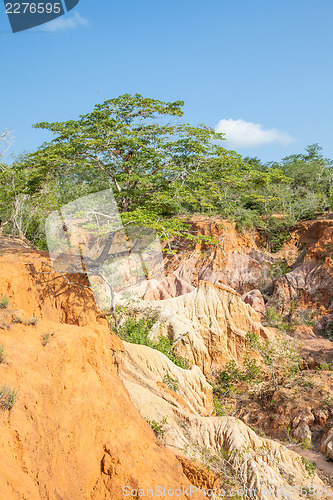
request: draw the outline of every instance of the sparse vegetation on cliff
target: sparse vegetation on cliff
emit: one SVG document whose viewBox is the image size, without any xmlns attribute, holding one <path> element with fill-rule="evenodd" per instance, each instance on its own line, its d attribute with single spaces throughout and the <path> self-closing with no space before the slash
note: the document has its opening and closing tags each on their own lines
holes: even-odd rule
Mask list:
<svg viewBox="0 0 333 500">
<path fill-rule="evenodd" d="M 183 358 L 175 356 L 173 352 L 173 345 L 169 338 L 165 336 L 159 336 L 157 340 L 154 340 L 149 336 L 151 329 L 157 320 L 156 312 L 152 310 L 147 310 L 144 315 L 140 317 L 129 311 L 128 307 L 118 306 L 117 309 L 118 314 L 122 314 L 122 320 L 118 329 L 118 333 L 122 339 L 128 342 L 144 345 L 156 349 L 161 352 L 170 359 L 173 363 L 182 368 L 187 369 L 188 367 L 188 361 Z"/>
<path fill-rule="evenodd" d="M 6 361 L 6 357 L 7 357 L 5 352 L 5 348 L 4 345 L 0 345 L 0 364 L 4 364 Z"/>
<path fill-rule="evenodd" d="M 16 390 L 5 385 L 0 388 L 0 410 L 3 411 L 11 411 L 15 404 L 17 398 L 17 394 Z"/>
<path fill-rule="evenodd" d="M 147 419 L 147 422 L 158 438 L 163 438 L 165 431 L 163 428 L 164 425 L 167 424 L 167 417 L 163 417 L 161 422 L 158 422 L 154 420 L 151 420 Z"/>
<path fill-rule="evenodd" d="M 4 309 L 8 308 L 10 300 L 9 299 L 7 296 L 2 296 L 0 300 L 0 309 Z"/>
</svg>

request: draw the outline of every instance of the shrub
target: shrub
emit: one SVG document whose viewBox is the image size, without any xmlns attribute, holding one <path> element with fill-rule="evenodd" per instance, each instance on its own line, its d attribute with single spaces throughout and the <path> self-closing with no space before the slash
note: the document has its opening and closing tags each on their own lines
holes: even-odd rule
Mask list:
<svg viewBox="0 0 333 500">
<path fill-rule="evenodd" d="M 156 322 L 156 312 L 147 310 L 147 315 L 143 318 L 138 319 L 134 317 L 127 317 L 119 327 L 119 334 L 122 339 L 131 343 L 145 345 L 161 352 L 169 358 L 176 365 L 184 369 L 188 369 L 188 361 L 183 358 L 175 356 L 172 351 L 173 347 L 172 343 L 168 337 L 160 336 L 157 341 L 150 339 L 149 334 L 152 327 Z"/>
<path fill-rule="evenodd" d="M 6 361 L 6 353 L 4 351 L 4 345 L 0 345 L 0 364 L 4 364 Z"/>
<path fill-rule="evenodd" d="M 16 390 L 4 385 L 0 390 L 0 411 L 7 411 L 5 410 L 11 411 L 15 403 L 17 398 L 17 394 Z"/>
<path fill-rule="evenodd" d="M 214 412 L 214 416 L 222 416 L 226 415 L 226 410 L 224 406 L 220 401 L 218 398 L 218 396 L 214 394 L 213 396 Z"/>
<path fill-rule="evenodd" d="M 0 309 L 4 309 L 8 308 L 10 300 L 9 299 L 7 296 L 2 296 L 0 300 Z"/>
<path fill-rule="evenodd" d="M 262 229 L 264 226 L 264 224 L 258 213 L 252 210 L 248 210 L 244 209 L 244 210 L 237 214 L 235 218 L 236 222 L 236 229 L 241 233 L 255 229 Z"/>
<path fill-rule="evenodd" d="M 273 279 L 278 279 L 284 276 L 289 272 L 290 268 L 287 262 L 283 259 L 279 259 L 270 266 L 270 274 Z"/>
<path fill-rule="evenodd" d="M 169 374 L 166 374 L 163 378 L 163 383 L 171 390 L 175 392 L 177 392 L 179 388 L 177 379 L 172 378 Z"/>
<path fill-rule="evenodd" d="M 284 375 L 282 376 L 293 377 L 300 372 L 301 357 L 295 345 L 292 345 L 288 339 L 278 338 L 273 341 L 268 340 L 264 340 L 257 334 L 249 331 L 246 336 L 246 340 L 250 348 L 260 354 L 265 365 L 269 368 L 275 388 L 277 388 L 278 383 L 276 375 L 280 370 Z"/>
<path fill-rule="evenodd" d="M 261 382 L 262 380 L 262 373 L 261 369 L 258 365 L 256 360 L 251 358 L 247 355 L 246 355 L 244 359 L 244 363 L 245 371 L 243 375 L 243 380 L 250 382 Z"/>
<path fill-rule="evenodd" d="M 244 359 L 244 364 L 242 367 L 238 366 L 234 360 L 227 362 L 224 369 L 219 372 L 217 377 L 216 382 L 223 392 L 235 392 L 235 384 L 241 382 L 254 383 L 262 381 L 262 373 L 260 368 L 257 364 L 257 360 L 250 358 L 247 354 Z"/>
<path fill-rule="evenodd" d="M 33 326 L 37 325 L 40 320 L 39 318 L 33 317 L 29 319 L 24 321 L 24 324 L 28 326 Z"/>
<path fill-rule="evenodd" d="M 33 317 L 26 320 L 17 315 L 13 320 L 12 323 L 21 324 L 28 326 L 37 325 L 40 320 L 39 318 Z"/>
<path fill-rule="evenodd" d="M 263 320 L 262 323 L 264 326 L 272 327 L 281 329 L 280 326 L 282 325 L 283 321 L 282 315 L 280 313 L 276 312 L 274 308 L 269 306 L 266 310 L 266 312 Z"/>
<path fill-rule="evenodd" d="M 44 346 L 48 345 L 49 341 L 51 337 L 51 333 L 47 333 L 43 335 L 42 340 L 42 345 Z"/>
<path fill-rule="evenodd" d="M 282 314 L 277 312 L 274 307 L 268 307 L 262 322 L 263 325 L 271 327 L 276 328 L 286 333 L 291 333 L 295 331 L 296 322 L 290 318 L 286 321 L 284 321 Z M 291 301 L 290 304 L 291 308 L 290 317 L 294 313 L 294 309 L 296 301 Z"/>
<path fill-rule="evenodd" d="M 157 438 L 158 437 L 163 437 L 165 433 L 165 431 L 163 428 L 163 427 L 167 422 L 167 418 L 165 415 L 160 423 L 154 420 L 146 420 L 154 432 Z"/>
<path fill-rule="evenodd" d="M 326 363 L 321 363 L 320 365 L 316 367 L 318 369 L 323 371 L 327 371 L 330 370 L 330 364 Z"/>
<path fill-rule="evenodd" d="M 301 457 L 302 464 L 303 464 L 307 472 L 309 477 L 313 477 L 315 476 L 316 464 L 311 462 L 304 457 Z"/>
<path fill-rule="evenodd" d="M 295 225 L 295 220 L 292 218 L 282 219 L 275 217 L 271 217 L 268 222 L 265 231 L 265 235 L 268 246 L 272 252 L 276 252 L 280 250 L 285 243 L 291 238 L 291 228 Z"/>
</svg>

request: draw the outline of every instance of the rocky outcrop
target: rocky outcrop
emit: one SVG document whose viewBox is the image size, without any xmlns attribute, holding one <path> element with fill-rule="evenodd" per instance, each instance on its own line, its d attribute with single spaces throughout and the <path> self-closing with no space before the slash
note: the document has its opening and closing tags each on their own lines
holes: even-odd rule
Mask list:
<svg viewBox="0 0 333 500">
<path fill-rule="evenodd" d="M 259 235 L 255 233 L 246 233 L 242 234 L 236 229 L 235 224 L 224 219 L 195 216 L 189 220 L 193 234 L 199 234 L 213 238 L 219 243 L 213 247 L 203 242 L 193 245 L 189 242 L 184 241 L 177 245 L 177 256 L 168 256 L 165 261 L 167 274 L 174 273 L 180 278 L 196 287 L 200 279 L 215 284 L 227 284 L 239 292 L 244 293 L 252 289 L 260 287 L 270 282 L 269 270 L 273 261 L 269 253 L 258 246 Z"/>
<path fill-rule="evenodd" d="M 234 417 L 214 417 L 212 389 L 204 377 L 231 359 L 241 363 L 247 350 L 245 336 L 248 331 L 257 333 L 263 338 L 271 338 L 275 331 L 261 326 L 259 313 L 254 310 L 255 300 L 245 303 L 237 291 L 226 285 L 226 281 L 245 293 L 258 285 L 258 273 L 264 273 L 271 263 L 270 257 L 258 249 L 252 235 L 235 235 L 233 225 L 214 223 L 206 231 L 211 235 L 220 236 L 220 247 L 214 255 L 204 244 L 194 249 L 184 249 L 185 262 L 168 261 L 170 275 L 165 280 L 145 282 L 140 296 L 149 299 L 133 305 L 144 313 L 146 307 L 157 309 L 158 322 L 151 333 L 152 337 L 167 335 L 174 343 L 174 354 L 190 359 L 191 369 L 183 371 L 162 354 L 145 346 L 122 343 L 105 324 L 105 319 L 96 321 L 97 309 L 85 277 L 77 275 L 63 276 L 50 268 L 47 255 L 24 247 L 13 249 L 5 246 L 0 259 L 0 296 L 9 296 L 11 308 L 0 310 L 0 342 L 7 355 L 6 363 L 0 363 L 0 385 L 17 390 L 17 399 L 12 410 L 0 412 L 0 498 L 55 499 L 121 499 L 125 485 L 134 491 L 163 486 L 174 489 L 195 485 L 205 487 L 226 486 L 231 476 L 239 485 L 254 489 L 260 500 L 265 498 L 264 488 L 270 488 L 269 498 L 278 498 L 278 490 L 293 485 L 310 487 L 313 483 L 299 456 L 277 443 L 259 436 L 244 423 Z M 329 389 L 318 386 L 319 397 L 310 412 L 300 414 L 281 405 L 278 409 L 298 440 L 323 436 L 322 426 L 330 426 L 330 415 L 320 403 L 324 396 L 328 401 Z M 331 431 L 327 431 L 322 442 L 322 451 L 331 457 L 332 441 Z M 312 259 L 309 248 L 314 242 L 304 239 L 304 248 Z M 315 485 L 323 485 L 316 474 L 313 479 Z M 203 275 L 213 283 L 200 280 Z M 185 493 L 176 498 L 188 498 Z M 200 498 L 194 492 L 190 498 Z"/>
<path fill-rule="evenodd" d="M 305 222 L 298 225 L 293 235 L 294 243 L 294 261 L 292 265 L 292 270 L 282 278 L 276 281 L 274 289 L 273 299 L 275 303 L 288 306 L 289 302 L 294 299 L 298 300 L 300 304 L 317 306 L 322 305 L 329 309 L 333 299 L 333 220 L 318 220 Z"/>
<path fill-rule="evenodd" d="M 328 459 L 333 460 L 333 428 L 330 428 L 327 433 L 321 445 L 320 450 Z"/>
<path fill-rule="evenodd" d="M 221 285 L 214 285 L 208 282 L 200 281 L 198 287 L 188 294 L 170 299 L 163 300 L 155 304 L 159 319 L 152 333 L 156 338 L 161 335 L 168 335 L 173 342 L 178 341 L 174 349 L 176 355 L 189 359 L 190 363 L 199 366 L 206 375 L 227 361 L 233 359 L 241 362 L 247 350 L 245 337 L 248 331 L 257 333 L 264 338 L 268 338 L 273 335 L 268 329 L 263 327 L 260 322 L 260 317 L 250 305 L 244 303 L 238 293 L 231 288 Z M 154 306 L 153 302 L 142 301 L 137 307 L 142 308 Z"/>
<path fill-rule="evenodd" d="M 252 489 L 252 495 L 260 499 L 265 498 L 264 490 L 270 488 L 270 498 L 279 498 L 279 491 L 291 484 L 304 487 L 312 484 L 301 459 L 296 453 L 273 441 L 259 437 L 247 425 L 233 417 L 209 417 L 210 401 L 207 397 L 207 386 L 197 370 L 185 370 L 171 365 L 164 355 L 144 346 L 125 344 L 125 352 L 121 355 L 120 374 L 136 407 L 145 418 L 158 425 L 159 440 L 176 453 L 180 452 L 189 459 L 198 461 L 209 466 L 214 475 L 206 479 L 206 486 L 215 484 L 215 476 L 218 478 L 222 489 L 228 484 L 231 470 L 234 479 L 244 488 Z M 171 375 L 176 383 L 172 390 L 167 390 L 164 383 L 158 382 Z M 314 479 L 316 485 L 323 485 L 317 475 Z M 157 365 L 159 370 L 158 376 L 156 372 Z M 193 383 L 196 378 L 198 383 Z M 195 483 L 195 479 L 190 476 Z"/>
<path fill-rule="evenodd" d="M 131 387 L 141 387 L 140 392 L 141 403 L 149 409 L 151 405 L 151 401 L 156 399 L 159 410 L 160 421 L 163 417 L 163 405 L 171 404 L 180 411 L 185 410 L 190 413 L 206 415 L 210 415 L 213 411 L 212 392 L 212 387 L 207 381 L 199 367 L 194 364 L 190 370 L 181 369 L 160 352 L 145 346 L 124 342 L 124 351 L 120 354 L 121 361 L 120 365 L 121 369 L 121 373 L 126 372 L 126 379 L 125 383 L 130 393 L 137 393 L 140 391 L 132 391 Z"/>
<path fill-rule="evenodd" d="M 172 274 L 161 280 L 151 279 L 143 281 L 138 285 L 129 288 L 124 291 L 133 298 L 137 298 L 147 300 L 163 300 L 188 293 L 194 290 L 194 287 L 188 282 L 173 274 Z"/>
<path fill-rule="evenodd" d="M 324 305 L 327 310 L 333 302 L 333 220 L 328 219 L 300 222 L 291 233 L 290 240 L 280 251 L 272 254 L 263 248 L 258 234 L 254 232 L 242 234 L 236 230 L 235 224 L 219 218 L 210 219 L 197 216 L 189 221 L 195 234 L 200 234 L 214 238 L 219 244 L 215 246 L 210 246 L 204 242 L 191 246 L 189 242 L 182 242 L 176 256 L 170 256 L 165 260 L 167 274 L 174 273 L 183 280 L 196 286 L 200 280 L 208 281 L 214 284 L 225 284 L 243 294 L 255 289 L 267 290 L 273 287 L 273 304 L 280 304 L 282 310 L 288 310 L 291 300 L 301 299 L 300 304 Z M 286 262 L 292 271 L 281 277 L 282 272 L 275 269 L 281 261 Z"/>
<path fill-rule="evenodd" d="M 41 499 L 48 498 L 97 499 L 108 498 L 123 499 L 123 487 L 128 486 L 134 489 L 151 488 L 158 485 L 177 487 L 190 485 L 173 454 L 158 444 L 152 431 L 133 405 L 117 373 L 117 357 L 123 349 L 121 342 L 101 326 L 83 328 L 65 325 L 44 320 L 39 322 L 37 326 L 13 325 L 10 330 L 0 334 L 0 342 L 4 345 L 8 363 L 0 365 L 1 383 L 17 390 L 17 400 L 12 411 L 0 412 L 0 498 Z M 47 344 L 43 346 L 43 337 L 49 332 L 50 336 Z"/>
<path fill-rule="evenodd" d="M 13 308 L 23 310 L 26 316 L 42 319 L 46 318 L 57 322 L 82 326 L 96 322 L 97 309 L 92 291 L 88 288 L 89 283 L 83 274 L 66 275 L 66 279 L 51 267 L 48 254 L 43 252 L 38 252 L 23 247 L 22 249 L 4 250 L 0 256 L 0 297 L 5 296 L 9 298 L 9 306 Z M 67 280 L 77 284 L 68 286 Z"/>
<path fill-rule="evenodd" d="M 208 493 L 210 489 L 210 491 L 215 490 L 219 491 L 219 481 L 217 477 L 209 468 L 202 465 L 201 463 L 194 460 L 191 460 L 187 457 L 180 455 L 176 455 L 178 460 L 182 466 L 183 472 L 193 485 Z"/>
<path fill-rule="evenodd" d="M 242 295 L 241 299 L 246 303 L 250 305 L 255 311 L 263 315 L 266 313 L 266 308 L 264 300 L 260 290 L 256 289 L 250 291 L 243 295 Z"/>
</svg>

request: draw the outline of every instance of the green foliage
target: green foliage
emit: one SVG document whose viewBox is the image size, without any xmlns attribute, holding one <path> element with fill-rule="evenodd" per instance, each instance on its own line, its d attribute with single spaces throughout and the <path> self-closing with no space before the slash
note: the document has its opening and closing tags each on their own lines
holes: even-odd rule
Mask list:
<svg viewBox="0 0 333 500">
<path fill-rule="evenodd" d="M 168 374 L 165 374 L 163 378 L 163 383 L 171 390 L 175 392 L 177 392 L 179 389 L 178 380 L 172 377 Z"/>
<path fill-rule="evenodd" d="M 124 223 L 154 227 L 164 239 L 180 234 L 188 234 L 188 227 L 179 219 L 173 217 L 185 211 L 214 210 L 214 201 L 219 199 L 213 174 L 225 164 L 230 170 L 232 162 L 237 166 L 241 161 L 237 154 L 224 150 L 220 144 L 224 136 L 203 125 L 195 127 L 179 122 L 178 118 L 183 115 L 183 101 L 168 103 L 153 99 L 145 98 L 138 94 L 132 95 L 126 94 L 96 105 L 93 111 L 74 120 L 52 123 L 38 123 L 34 127 L 51 131 L 55 136 L 53 141 L 44 145 L 35 153 L 26 156 L 17 166 L 17 172 L 30 172 L 27 189 L 33 194 L 40 191 L 48 182 L 56 183 L 55 193 L 59 204 L 63 203 L 84 194 L 112 186 Z"/>
<path fill-rule="evenodd" d="M 307 472 L 309 477 L 314 477 L 315 475 L 316 468 L 316 464 L 311 462 L 304 457 L 301 457 L 302 464 L 303 464 Z"/>
<path fill-rule="evenodd" d="M 4 309 L 8 308 L 10 300 L 9 299 L 7 296 L 2 296 L 0 300 L 0 309 Z"/>
<path fill-rule="evenodd" d="M 295 329 L 296 323 L 291 319 L 285 321 L 281 313 L 277 312 L 274 307 L 268 307 L 262 322 L 264 326 L 274 327 L 286 333 L 292 333 Z M 292 313 L 294 311 L 293 306 L 294 308 L 294 304 L 291 300 L 290 305 L 292 309 Z"/>
<path fill-rule="evenodd" d="M 313 449 L 313 446 L 311 440 L 307 439 L 301 440 L 295 439 L 297 438 L 292 437 L 292 431 L 290 427 L 288 426 L 286 430 L 286 435 L 288 443 L 292 444 L 299 447 L 303 449 Z M 280 428 L 284 428 L 282 427 L 280 426 Z"/>
<path fill-rule="evenodd" d="M 144 97 L 139 94 L 125 94 L 96 105 L 92 111 L 73 120 L 52 123 L 42 122 L 34 125 L 35 128 L 47 130 L 53 134 L 53 141 L 44 144 L 35 152 L 21 157 L 11 166 L 2 165 L 0 172 L 0 218 L 8 223 L 4 230 L 27 238 L 42 249 L 47 249 L 42 225 L 50 212 L 79 197 L 112 187 L 124 224 L 154 228 L 163 241 L 172 241 L 176 248 L 178 238 L 184 238 L 193 243 L 200 239 L 212 244 L 218 243 L 208 236 L 198 236 L 185 221 L 192 213 L 217 214 L 236 221 L 238 231 L 258 230 L 268 249 L 275 253 L 288 241 L 291 229 L 297 221 L 314 217 L 333 207 L 333 176 L 332 161 L 323 158 L 320 147 L 316 144 L 307 147 L 305 153 L 288 156 L 279 163 L 262 163 L 256 158 L 242 158 L 238 153 L 222 148 L 223 135 L 204 125 L 193 126 L 182 122 L 183 101 L 167 102 Z M 171 253 L 176 250 L 167 246 L 165 250 Z"/>
<path fill-rule="evenodd" d="M 328 408 L 332 405 L 333 401 L 333 399 L 329 397 L 326 397 L 320 404 L 320 406 L 324 408 Z"/>
<path fill-rule="evenodd" d="M 291 217 L 281 219 L 276 217 L 272 216 L 267 223 L 264 231 L 266 240 L 269 248 L 272 252 L 276 252 L 289 240 L 291 236 L 290 232 L 292 228 L 295 224 L 295 219 Z"/>
<path fill-rule="evenodd" d="M 214 410 L 213 415 L 216 416 L 222 416 L 226 415 L 226 410 L 224 404 L 222 403 L 221 402 L 216 394 L 213 394 L 213 398 Z"/>
<path fill-rule="evenodd" d="M 155 433 L 156 437 L 162 438 L 164 436 L 165 432 L 165 431 L 163 428 L 163 427 L 167 422 L 167 418 L 165 415 L 160 423 L 154 420 L 150 420 L 146 419 L 147 422 Z"/>
<path fill-rule="evenodd" d="M 236 385 L 240 382 L 254 383 L 258 383 L 262 381 L 262 373 L 260 368 L 257 364 L 256 360 L 246 355 L 242 366 L 237 365 L 234 360 L 227 362 L 224 370 L 219 371 L 216 380 L 218 390 L 217 392 L 221 391 L 226 394 L 230 392 L 236 392 Z"/>
<path fill-rule="evenodd" d="M 0 176 L 0 184 L 4 189 L 3 203 L 0 196 L 0 211 L 10 223 L 10 229 L 27 236 L 39 245 L 43 245 L 40 229 L 40 225 L 50 211 L 81 196 L 112 186 L 124 223 L 155 228 L 162 239 L 166 240 L 181 236 L 195 242 L 198 238 L 180 216 L 195 213 L 219 213 L 226 217 L 236 218 L 239 228 L 245 229 L 253 227 L 264 229 L 269 210 L 279 206 L 279 198 L 271 194 L 279 186 L 289 182 L 281 168 L 274 166 L 268 169 L 259 168 L 257 163 L 243 161 L 239 154 L 222 148 L 223 135 L 204 125 L 193 126 L 181 122 L 183 101 L 167 102 L 146 98 L 138 94 L 132 95 L 126 94 L 96 105 L 92 111 L 74 120 L 50 123 L 44 122 L 36 124 L 35 128 L 47 130 L 54 134 L 54 139 L 49 143 L 43 144 L 38 151 L 22 158 Z M 261 220 L 264 213 L 267 217 L 266 221 Z"/>
<path fill-rule="evenodd" d="M 275 388 L 280 381 L 282 383 L 285 377 L 290 378 L 300 373 L 300 369 L 301 359 L 299 351 L 296 345 L 291 344 L 289 340 L 281 337 L 273 340 L 264 340 L 257 334 L 253 332 L 248 332 L 246 336 L 246 340 L 250 348 L 260 354 L 265 365 L 269 368 Z M 277 374 L 280 374 L 280 380 L 277 379 Z"/>
<path fill-rule="evenodd" d="M 288 273 L 290 269 L 287 263 L 284 259 L 279 259 L 272 264 L 270 268 L 270 274 L 273 279 L 278 279 L 284 276 Z"/>
<path fill-rule="evenodd" d="M 126 317 L 128 310 L 127 308 L 118 308 L 118 311 L 123 311 L 124 317 L 119 329 L 119 334 L 122 339 L 129 342 L 148 346 L 161 352 L 171 360 L 176 365 L 184 369 L 188 369 L 188 362 L 185 358 L 177 357 L 173 354 L 173 345 L 168 337 L 160 336 L 157 341 L 153 340 L 149 337 L 150 330 L 157 321 L 156 312 L 147 309 L 145 316 L 138 319 L 134 316 Z"/>
<path fill-rule="evenodd" d="M 318 369 L 323 371 L 327 371 L 330 370 L 331 365 L 327 363 L 321 363 L 320 365 L 316 367 Z"/>
<path fill-rule="evenodd" d="M 235 217 L 236 224 L 236 228 L 240 233 L 244 233 L 256 229 L 264 229 L 265 225 L 260 216 L 256 211 L 243 209 L 238 212 Z"/>
<path fill-rule="evenodd" d="M 0 411 L 11 411 L 15 403 L 17 398 L 17 394 L 16 390 L 4 385 L 0 390 Z"/>
<path fill-rule="evenodd" d="M 247 356 L 246 356 L 244 360 L 244 370 L 243 380 L 249 382 L 256 382 L 258 383 L 262 381 L 262 373 L 260 368 L 258 365 L 256 360 Z"/>
</svg>

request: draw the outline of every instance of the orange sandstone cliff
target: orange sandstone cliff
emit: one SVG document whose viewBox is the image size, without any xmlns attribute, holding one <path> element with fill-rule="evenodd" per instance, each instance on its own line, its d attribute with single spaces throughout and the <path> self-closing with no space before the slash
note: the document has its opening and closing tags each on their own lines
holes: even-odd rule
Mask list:
<svg viewBox="0 0 333 500">
<path fill-rule="evenodd" d="M 191 485 L 183 472 L 182 464 L 157 440 L 153 432 L 134 406 L 124 385 L 117 372 L 116 354 L 123 349 L 121 341 L 109 332 L 108 327 L 96 322 L 96 310 L 89 290 L 81 287 L 68 287 L 64 279 L 41 261 L 48 262 L 46 255 L 24 248 L 10 249 L 7 240 L 0 258 L 0 296 L 7 296 L 10 301 L 8 308 L 0 310 L 0 345 L 4 346 L 6 361 L 0 364 L 0 386 L 17 390 L 17 399 L 12 410 L 0 412 L 0 499 L 50 499 L 54 500 L 113 499 L 124 498 L 123 489 L 126 485 L 134 490 L 153 488 L 157 486 L 175 490 L 184 487 L 185 494 L 176 498 L 187 498 L 186 489 Z M 191 498 L 198 498 L 194 492 Z"/>
</svg>

